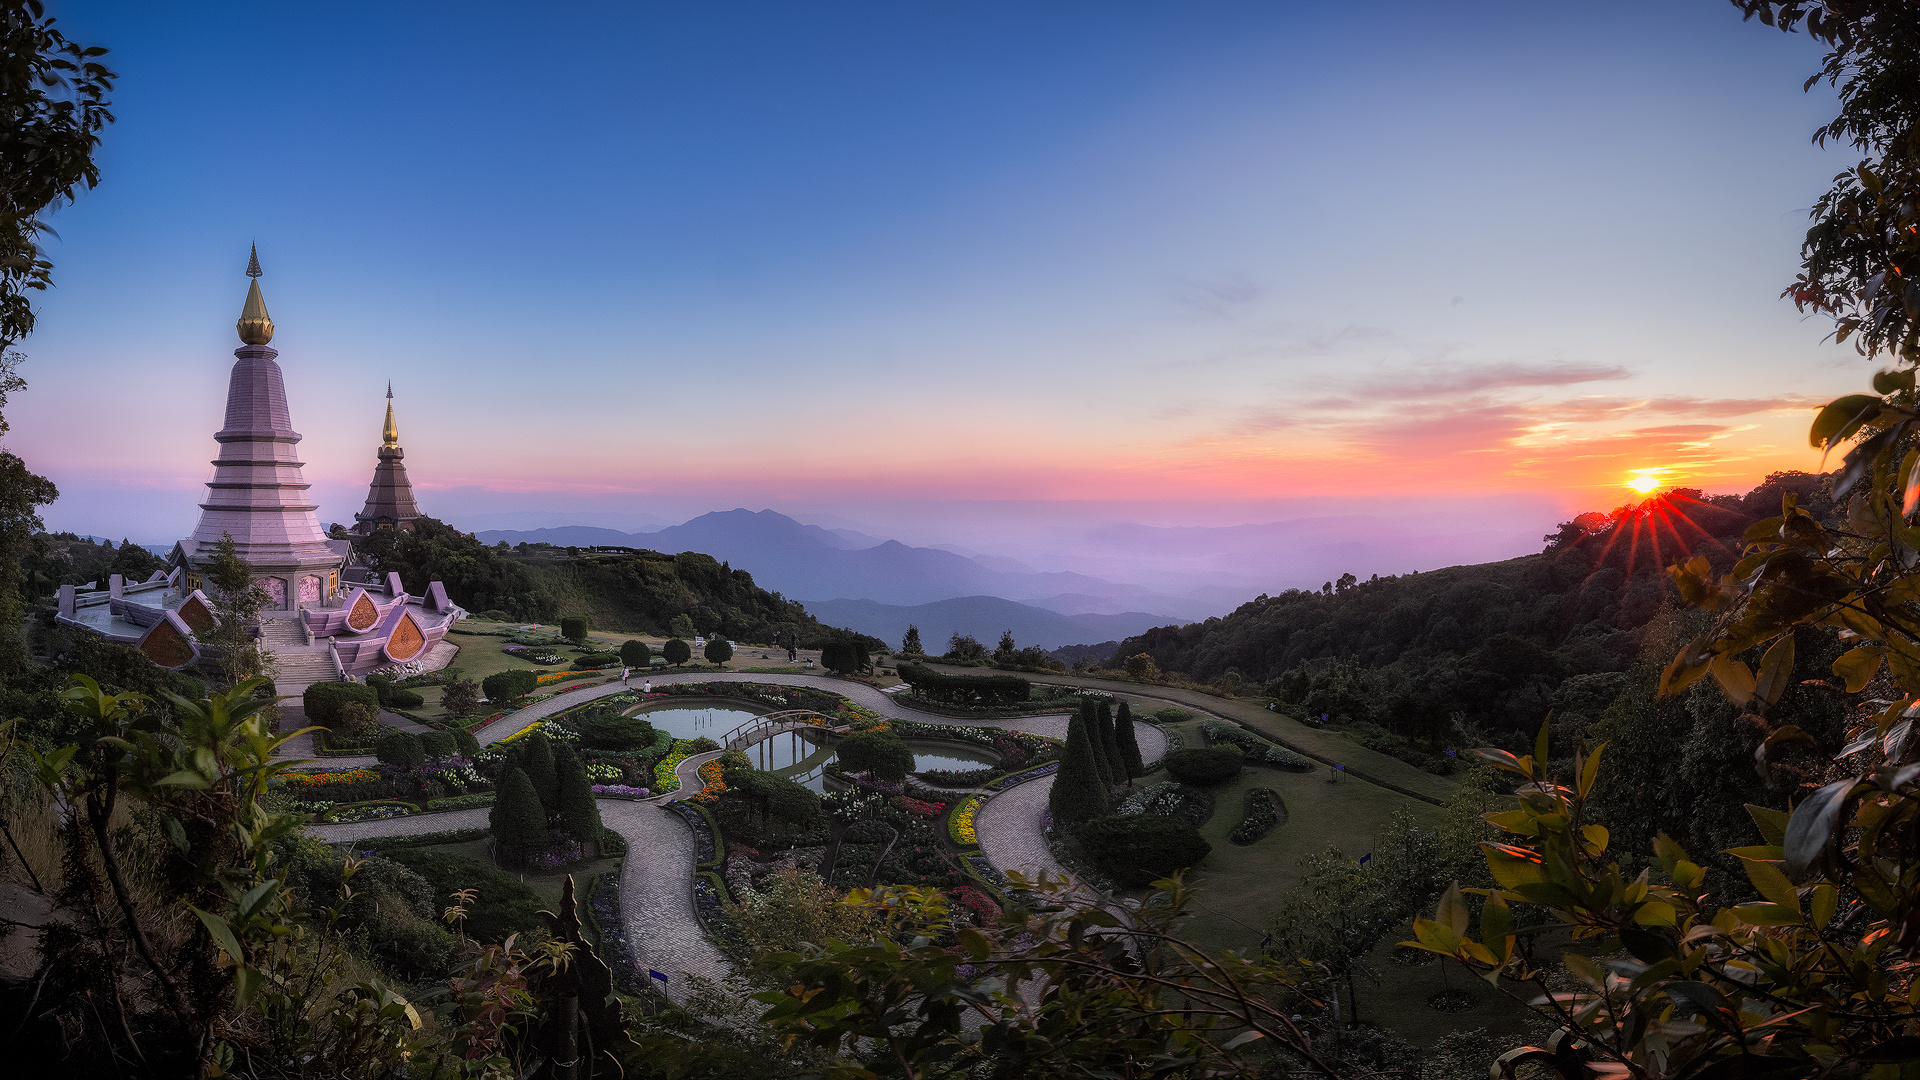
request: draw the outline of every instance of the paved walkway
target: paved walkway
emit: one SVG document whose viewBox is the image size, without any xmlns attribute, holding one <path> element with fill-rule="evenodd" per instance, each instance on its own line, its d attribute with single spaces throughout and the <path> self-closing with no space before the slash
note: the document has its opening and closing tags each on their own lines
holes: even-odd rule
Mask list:
<svg viewBox="0 0 1920 1080">
<path fill-rule="evenodd" d="M 1049 796 L 1055 777 L 1049 776 L 1017 785 L 986 800 L 977 812 L 975 823 L 978 843 L 992 865 L 1002 873 L 1019 872 L 1033 879 L 1043 872 L 1050 877 L 1070 876 L 1050 852 L 1043 826 L 1049 807 Z"/>
</svg>

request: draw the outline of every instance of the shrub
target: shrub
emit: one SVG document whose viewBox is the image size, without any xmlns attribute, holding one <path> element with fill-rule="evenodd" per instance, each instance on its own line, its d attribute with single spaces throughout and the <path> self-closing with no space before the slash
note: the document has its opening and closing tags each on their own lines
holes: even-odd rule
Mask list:
<svg viewBox="0 0 1920 1080">
<path fill-rule="evenodd" d="M 571 720 L 571 726 L 579 733 L 582 744 L 592 749 L 613 750 L 641 749 L 652 746 L 656 736 L 655 728 L 642 716 L 624 716 L 608 710 L 583 715 Z"/>
<path fill-rule="evenodd" d="M 762 771 L 738 768 L 728 774 L 726 799 L 745 801 L 767 825 L 759 834 L 765 838 L 809 832 L 825 820 L 821 797 L 797 782 Z"/>
<path fill-rule="evenodd" d="M 667 662 L 677 666 L 682 665 L 691 659 L 692 651 L 687 642 L 679 638 L 674 638 L 665 642 L 662 648 L 662 656 Z"/>
<path fill-rule="evenodd" d="M 622 662 L 629 667 L 644 668 L 650 666 L 652 657 L 651 648 L 643 641 L 636 639 L 630 639 L 622 644 L 619 655 Z"/>
<path fill-rule="evenodd" d="M 1205 824 L 1214 813 L 1214 798 L 1207 790 L 1176 781 L 1169 781 L 1154 785 L 1127 797 L 1115 809 L 1116 814 L 1129 815 L 1149 814 L 1169 818 L 1197 828 Z"/>
<path fill-rule="evenodd" d="M 537 678 L 532 672 L 522 669 L 513 669 L 487 676 L 482 682 L 482 691 L 489 701 L 502 703 L 514 701 L 533 692 L 537 685 Z"/>
<path fill-rule="evenodd" d="M 551 742 L 542 731 L 536 730 L 518 741 L 515 764 L 525 773 L 538 797 L 540 803 L 549 814 L 556 808 L 558 796 L 558 778 Z"/>
<path fill-rule="evenodd" d="M 384 848 L 381 855 L 408 868 L 428 882 L 439 905 L 451 904 L 450 893 L 463 888 L 473 888 L 478 895 L 468 909 L 462 930 L 469 937 L 482 942 L 499 943 L 512 934 L 524 932 L 541 924 L 536 912 L 543 906 L 537 894 L 511 874 L 490 865 L 446 851 L 429 848 Z"/>
<path fill-rule="evenodd" d="M 597 840 L 603 828 L 586 771 L 570 746 L 563 742 L 556 745 L 554 752 L 554 764 L 558 785 L 556 810 L 560 825 L 569 837 L 583 844 Z"/>
<path fill-rule="evenodd" d="M 845 736 L 836 748 L 837 761 L 842 769 L 853 772 L 866 773 L 889 783 L 898 782 L 914 767 L 913 751 L 893 732 L 865 732 Z"/>
<path fill-rule="evenodd" d="M 1192 714 L 1186 710 L 1171 705 L 1162 708 L 1153 713 L 1154 718 L 1163 723 L 1176 723 L 1190 719 Z"/>
<path fill-rule="evenodd" d="M 585 617 L 567 617 L 561 619 L 560 624 L 561 636 L 575 642 L 582 642 L 587 638 L 589 630 L 589 620 Z"/>
<path fill-rule="evenodd" d="M 615 665 L 620 662 L 620 658 L 617 654 L 606 652 L 590 652 L 578 656 L 572 666 L 579 669 L 599 669 Z"/>
<path fill-rule="evenodd" d="M 375 754 L 380 763 L 403 769 L 409 769 L 424 763 L 425 755 L 420 739 L 409 733 L 390 727 L 383 728 L 375 741 Z"/>
<path fill-rule="evenodd" d="M 545 812 L 532 783 L 520 768 L 510 765 L 504 772 L 498 786 L 497 798 L 490 811 L 489 824 L 495 841 L 514 862 L 540 851 L 548 841 Z"/>
<path fill-rule="evenodd" d="M 1235 726 L 1217 720 L 1209 719 L 1203 723 L 1203 730 L 1207 737 L 1217 743 L 1228 743 L 1241 749 L 1249 761 L 1310 772 L 1314 767 L 1312 761 L 1290 750 L 1268 742 Z"/>
<path fill-rule="evenodd" d="M 851 675 L 865 668 L 869 659 L 865 645 L 856 640 L 836 639 L 825 643 L 821 650 L 821 664 L 835 674 Z"/>
<path fill-rule="evenodd" d="M 480 754 L 480 745 L 473 735 L 461 727 L 452 733 L 455 741 L 456 749 L 459 755 L 470 759 Z"/>
<path fill-rule="evenodd" d="M 387 703 L 389 707 L 399 709 L 418 709 L 424 705 L 424 698 L 419 692 L 410 689 L 396 688 L 391 690 Z"/>
<path fill-rule="evenodd" d="M 897 667 L 898 676 L 912 687 L 915 694 L 928 699 L 963 706 L 978 704 L 991 707 L 1013 705 L 1030 700 L 1033 686 L 1029 680 L 1015 676 L 957 676 L 936 672 L 922 665 L 902 662 Z"/>
<path fill-rule="evenodd" d="M 361 706 L 367 719 L 378 710 L 380 703 L 376 690 L 366 685 L 344 682 L 321 682 L 310 685 L 303 693 L 303 707 L 310 722 L 330 729 L 342 726 L 344 720 L 349 727 L 359 718 L 342 712 L 349 706 Z"/>
<path fill-rule="evenodd" d="M 457 750 L 457 741 L 453 733 L 435 730 L 420 734 L 419 739 L 426 760 L 442 760 L 456 756 Z"/>
<path fill-rule="evenodd" d="M 479 687 L 470 679 L 459 679 L 448 682 L 443 690 L 441 704 L 443 711 L 456 721 L 464 721 L 478 712 Z"/>
<path fill-rule="evenodd" d="M 1169 773 L 1180 780 L 1205 786 L 1224 782 L 1238 775 L 1244 765 L 1244 755 L 1236 746 L 1182 749 L 1166 756 L 1165 765 Z"/>
<path fill-rule="evenodd" d="M 1091 820 L 1106 814 L 1110 806 L 1107 786 L 1103 784 L 1093 745 L 1097 716 L 1090 704 L 1084 704 L 1071 721 L 1060 767 L 1049 795 L 1049 807 L 1057 828 Z"/>
<path fill-rule="evenodd" d="M 391 704 L 391 697 L 393 690 L 393 680 L 390 675 L 382 674 L 370 674 L 365 677 L 365 685 L 374 690 L 377 696 L 379 705 L 385 708 Z"/>
<path fill-rule="evenodd" d="M 720 749 L 720 744 L 710 737 L 702 736 L 689 741 L 690 753 L 696 754 L 709 752 Z"/>
<path fill-rule="evenodd" d="M 1118 707 L 1115 719 L 1115 735 L 1125 776 L 1129 778 L 1137 778 L 1146 774 L 1139 747 L 1129 704 L 1122 701 Z"/>
<path fill-rule="evenodd" d="M 1229 840 L 1236 845 L 1245 846 L 1256 842 L 1281 823 L 1284 812 L 1284 805 L 1277 793 L 1271 788 L 1257 787 L 1245 791 L 1242 818 L 1229 833 Z"/>
<path fill-rule="evenodd" d="M 704 656 L 711 664 L 722 665 L 728 662 L 733 657 L 733 648 L 730 642 L 720 637 L 716 637 L 708 641 L 704 649 Z"/>
<path fill-rule="evenodd" d="M 1090 857 L 1116 879 L 1130 885 L 1144 886 L 1203 860 L 1210 851 L 1210 846 L 1193 827 L 1168 818 L 1155 815 L 1112 815 L 1095 819 L 1078 827 L 1074 834 Z"/>
</svg>

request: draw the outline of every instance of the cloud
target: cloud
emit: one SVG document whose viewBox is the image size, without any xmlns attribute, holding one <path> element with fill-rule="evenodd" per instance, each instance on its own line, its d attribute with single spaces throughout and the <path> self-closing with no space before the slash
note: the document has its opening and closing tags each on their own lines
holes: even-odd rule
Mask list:
<svg viewBox="0 0 1920 1080">
<path fill-rule="evenodd" d="M 1458 366 L 1452 370 L 1436 372 L 1421 370 L 1384 373 L 1384 378 L 1370 380 L 1383 395 L 1401 398 L 1470 394 L 1502 389 L 1569 386 L 1592 382 L 1628 379 L 1633 373 L 1622 366 L 1575 362 L 1506 362 Z"/>
</svg>

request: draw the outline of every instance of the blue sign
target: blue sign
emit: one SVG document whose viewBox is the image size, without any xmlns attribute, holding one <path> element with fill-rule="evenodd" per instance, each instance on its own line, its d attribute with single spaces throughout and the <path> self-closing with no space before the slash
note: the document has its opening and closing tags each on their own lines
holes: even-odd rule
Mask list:
<svg viewBox="0 0 1920 1080">
<path fill-rule="evenodd" d="M 652 979 L 656 979 L 660 981 L 665 985 L 668 981 L 668 977 L 659 971 L 650 969 L 649 974 Z"/>
<path fill-rule="evenodd" d="M 1359 860 L 1359 864 L 1364 867 L 1369 862 L 1373 856 L 1372 851 L 1361 857 Z"/>
</svg>

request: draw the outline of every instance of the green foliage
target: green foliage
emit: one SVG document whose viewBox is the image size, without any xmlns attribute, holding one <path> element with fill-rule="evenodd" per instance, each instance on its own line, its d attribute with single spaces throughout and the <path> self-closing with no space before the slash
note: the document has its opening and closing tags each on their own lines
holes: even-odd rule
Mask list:
<svg viewBox="0 0 1920 1080">
<path fill-rule="evenodd" d="M 213 627 L 194 636 L 213 646 L 214 662 L 229 686 L 271 672 L 273 656 L 262 649 L 253 631 L 261 612 L 272 599 L 253 577 L 251 567 L 239 556 L 231 535 L 224 532 L 202 567 L 204 587 L 217 621 Z"/>
<path fill-rule="evenodd" d="M 836 674 L 850 675 L 860 672 L 868 666 L 869 658 L 866 643 L 862 640 L 847 638 L 837 638 L 824 644 L 821 648 L 821 664 Z"/>
<path fill-rule="evenodd" d="M 686 612 L 682 611 L 671 618 L 668 631 L 674 638 L 689 639 L 699 635 L 691 618 Z"/>
<path fill-rule="evenodd" d="M 1208 786 L 1222 783 L 1237 776 L 1244 766 L 1244 756 L 1237 746 L 1222 746 L 1207 748 L 1190 748 L 1176 751 L 1166 756 L 1164 763 L 1169 774 L 1185 782 Z"/>
<path fill-rule="evenodd" d="M 716 637 L 709 640 L 704 649 L 704 655 L 708 662 L 717 665 L 723 665 L 732 659 L 734 652 L 733 647 L 729 641 L 720 637 Z"/>
<path fill-rule="evenodd" d="M 589 621 L 586 617 L 572 616 L 563 618 L 559 622 L 561 636 L 576 643 L 582 643 L 587 639 L 589 631 Z"/>
<path fill-rule="evenodd" d="M 1284 804 L 1273 788 L 1255 787 L 1247 789 L 1244 795 L 1242 817 L 1229 833 L 1229 840 L 1236 845 L 1249 845 L 1261 839 L 1281 823 L 1284 812 Z"/>
<path fill-rule="evenodd" d="M 583 745 L 593 749 L 612 750 L 640 749 L 651 746 L 656 739 L 656 731 L 643 715 L 623 716 L 614 708 L 587 711 L 570 718 L 570 724 L 580 736 Z"/>
<path fill-rule="evenodd" d="M 619 654 L 623 665 L 634 668 L 645 669 L 651 665 L 652 651 L 647 643 L 638 639 L 630 639 L 622 643 Z"/>
<path fill-rule="evenodd" d="M 306 717 L 310 722 L 332 729 L 352 726 L 360 719 L 370 719 L 377 711 L 380 702 L 374 689 L 360 684 L 341 682 L 322 682 L 309 685 L 303 693 L 302 702 Z M 348 706 L 358 706 L 362 711 L 357 714 L 348 714 Z"/>
<path fill-rule="evenodd" d="M 1124 776 L 1130 779 L 1145 776 L 1145 769 L 1139 748 L 1129 703 L 1120 702 L 1115 719 L 1115 736 L 1120 755 Z"/>
<path fill-rule="evenodd" d="M 535 731 L 515 741 L 514 763 L 529 779 L 541 804 L 550 815 L 557 807 L 559 788 L 552 743 L 542 731 Z"/>
<path fill-rule="evenodd" d="M 1177 723 L 1190 719 L 1193 715 L 1188 711 L 1179 707 L 1169 705 L 1158 710 L 1153 714 L 1154 719 L 1162 723 Z"/>
<path fill-rule="evenodd" d="M 411 689 L 397 688 L 392 691 L 389 702 L 390 707 L 401 709 L 420 709 L 424 704 L 424 697 L 419 693 Z"/>
<path fill-rule="evenodd" d="M 453 731 L 457 751 L 459 756 L 471 759 L 478 755 L 480 751 L 480 747 L 476 738 L 469 732 L 462 728 Z"/>
<path fill-rule="evenodd" d="M 432 581 L 441 580 L 452 600 L 471 611 L 498 609 L 515 621 L 548 622 L 554 618 L 557 606 L 551 589 L 524 565 L 469 535 L 430 517 L 415 518 L 409 531 L 384 526 L 356 542 L 356 549 L 378 573 L 398 572 L 407 591 L 423 595 Z"/>
<path fill-rule="evenodd" d="M 477 898 L 468 906 L 461 930 L 469 937 L 481 942 L 500 943 L 513 934 L 529 931 L 541 924 L 536 913 L 542 906 L 537 893 L 519 881 L 515 875 L 473 859 L 428 847 L 381 847 L 382 857 L 403 865 L 430 883 L 435 899 L 443 904 L 456 890 L 473 889 Z"/>
<path fill-rule="evenodd" d="M 971 636 L 956 632 L 951 634 L 947 650 L 942 656 L 943 660 L 958 663 L 973 663 L 987 660 L 989 654 L 985 646 Z"/>
<path fill-rule="evenodd" d="M 394 679 L 389 675 L 376 673 L 365 676 L 365 685 L 374 690 L 381 706 L 386 707 L 392 704 L 393 685 Z"/>
<path fill-rule="evenodd" d="M 1122 749 L 1111 704 L 1102 700 L 1097 706 L 1102 750 L 1111 782 L 1116 785 L 1126 784 L 1130 777 L 1127 757 Z"/>
<path fill-rule="evenodd" d="M 442 692 L 441 707 L 448 716 L 457 722 L 473 718 L 479 711 L 480 688 L 470 679 L 460 679 L 448 682 Z"/>
<path fill-rule="evenodd" d="M 1070 722 L 1065 749 L 1049 795 L 1049 804 L 1056 827 L 1068 827 L 1105 815 L 1110 807 L 1108 789 L 1103 784 L 1094 755 L 1091 727 L 1093 714 L 1090 704 L 1083 704 L 1081 710 Z"/>
<path fill-rule="evenodd" d="M 455 736 L 450 732 L 434 730 L 423 733 L 419 737 L 425 760 L 444 760 L 455 756 L 458 748 Z"/>
<path fill-rule="evenodd" d="M 414 735 L 391 727 L 383 727 L 375 740 L 375 753 L 380 763 L 406 769 L 424 764 L 425 756 L 422 741 Z"/>
<path fill-rule="evenodd" d="M 918 626 L 910 624 L 903 639 L 900 651 L 903 656 L 922 656 L 924 651 Z"/>
<path fill-rule="evenodd" d="M 1033 686 L 1029 680 L 1015 676 L 956 676 L 937 672 L 923 665 L 902 662 L 896 667 L 900 678 L 911 686 L 914 694 L 935 701 L 962 706 L 980 705 L 990 707 L 1013 705 L 1030 700 Z"/>
<path fill-rule="evenodd" d="M 1103 790 L 1109 790 L 1125 778 L 1116 778 L 1112 772 L 1111 761 L 1107 751 L 1112 738 L 1110 730 L 1111 722 L 1110 714 L 1103 716 L 1099 705 L 1087 701 L 1081 707 L 1081 717 L 1088 733 L 1094 764 Z"/>
<path fill-rule="evenodd" d="M 836 747 L 837 760 L 841 768 L 854 773 L 865 773 L 888 783 L 899 783 L 914 767 L 914 754 L 899 736 L 889 731 L 877 731 L 851 734 L 842 738 Z"/>
<path fill-rule="evenodd" d="M 515 668 L 486 676 L 481 683 L 482 692 L 490 702 L 501 704 L 511 703 L 533 692 L 538 686 L 537 678 L 531 671 Z"/>
<path fill-rule="evenodd" d="M 1211 847 L 1191 825 L 1158 815 L 1112 815 L 1095 818 L 1076 827 L 1073 834 L 1091 858 L 1116 879 L 1135 886 L 1148 885 L 1204 860 Z"/>
<path fill-rule="evenodd" d="M 619 664 L 620 658 L 617 654 L 606 652 L 589 652 L 577 656 L 570 666 L 581 669 L 598 669 L 613 666 Z"/>
<path fill-rule="evenodd" d="M 738 835 L 750 842 L 774 842 L 806 834 L 824 824 L 825 818 L 822 801 L 818 795 L 797 782 L 762 771 L 735 768 L 726 772 L 727 789 L 714 809 L 729 836 Z"/>
<path fill-rule="evenodd" d="M 668 640 L 662 646 L 661 655 L 667 662 L 677 666 L 684 665 L 692 656 L 691 646 L 683 639 L 676 637 Z"/>
<path fill-rule="evenodd" d="M 548 843 L 547 816 L 532 782 L 516 764 L 505 767 L 497 787 L 497 798 L 489 813 L 489 826 L 495 840 L 508 854 L 521 858 L 543 849 Z"/>
<path fill-rule="evenodd" d="M 553 764 L 557 779 L 556 813 L 560 827 L 573 839 L 584 844 L 596 841 L 602 832 L 601 821 L 591 788 L 591 782 L 581 762 L 570 746 L 563 742 L 554 745 Z"/>
</svg>

